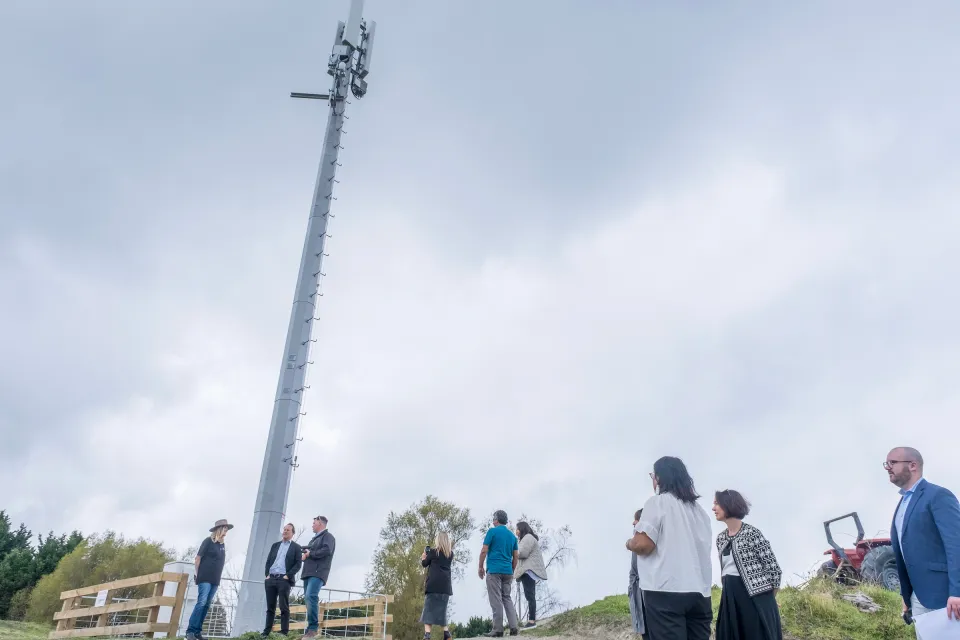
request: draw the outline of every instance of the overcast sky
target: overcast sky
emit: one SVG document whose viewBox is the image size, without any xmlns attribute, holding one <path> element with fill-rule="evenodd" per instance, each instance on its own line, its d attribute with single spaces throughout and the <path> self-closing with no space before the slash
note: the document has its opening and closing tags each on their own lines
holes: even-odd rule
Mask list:
<svg viewBox="0 0 960 640">
<path fill-rule="evenodd" d="M 858 509 L 870 534 L 886 533 L 897 496 L 880 465 L 890 447 L 908 443 L 925 453 L 929 480 L 960 490 L 956 435 L 959 412 L 960 123 L 957 114 L 960 6 L 953 2 L 655 3 L 632 0 L 481 2 L 367 0 L 366 16 L 379 22 L 368 97 L 351 103 L 299 458 L 289 504 L 290 519 L 300 525 L 322 511 L 339 541 L 330 587 L 360 589 L 385 516 L 432 493 L 484 515 L 499 507 L 572 528 L 579 561 L 550 581 L 572 605 L 626 591 L 631 515 L 652 494 L 647 474 L 660 455 L 682 456 L 709 508 L 715 489 L 739 488 L 755 505 L 749 520 L 767 533 L 790 581 L 817 565 L 825 547 L 822 520 Z M 4 509 L 36 530 L 117 531 L 183 548 L 197 544 L 218 517 L 238 524 L 227 544 L 234 566 L 243 561 L 326 115 L 322 104 L 288 99 L 289 91 L 326 91 L 326 57 L 347 0 L 161 2 L 6 0 L 0 4 L 0 476 Z M 471 574 L 456 590 L 456 619 L 487 611 L 481 583 Z"/>
</svg>

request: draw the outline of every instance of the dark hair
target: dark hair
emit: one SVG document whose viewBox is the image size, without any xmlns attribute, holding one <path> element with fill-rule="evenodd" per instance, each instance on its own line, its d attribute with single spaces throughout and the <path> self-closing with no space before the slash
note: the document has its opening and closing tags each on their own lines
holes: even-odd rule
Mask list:
<svg viewBox="0 0 960 640">
<path fill-rule="evenodd" d="M 654 465 L 654 474 L 656 478 L 660 493 L 670 493 L 682 502 L 693 503 L 700 497 L 696 491 L 693 480 L 689 474 L 683 461 L 677 457 L 665 456 L 656 461 Z"/>
<path fill-rule="evenodd" d="M 323 523 L 325 527 L 328 523 L 328 519 L 325 517 L 321 515 L 314 518 L 314 520 L 321 521 L 319 522 Z"/>
<path fill-rule="evenodd" d="M 524 521 L 517 522 L 517 529 L 519 533 L 519 537 L 521 540 L 528 535 L 532 535 L 535 539 L 539 541 L 539 536 L 536 534 L 528 523 Z"/>
<path fill-rule="evenodd" d="M 292 533 L 296 534 L 296 527 L 292 524 L 294 523 L 288 523 L 284 526 L 288 526 L 291 527 Z"/>
<path fill-rule="evenodd" d="M 503 510 L 497 510 L 494 514 L 494 520 L 498 523 L 505 526 L 508 522 L 508 518 L 507 513 Z"/>
<path fill-rule="evenodd" d="M 642 515 L 643 509 L 640 509 L 635 512 L 635 520 L 640 520 Z"/>
<path fill-rule="evenodd" d="M 724 490 L 715 492 L 715 501 L 723 513 L 726 518 L 744 519 L 749 513 L 750 506 L 746 499 L 738 492 L 734 490 Z"/>
</svg>

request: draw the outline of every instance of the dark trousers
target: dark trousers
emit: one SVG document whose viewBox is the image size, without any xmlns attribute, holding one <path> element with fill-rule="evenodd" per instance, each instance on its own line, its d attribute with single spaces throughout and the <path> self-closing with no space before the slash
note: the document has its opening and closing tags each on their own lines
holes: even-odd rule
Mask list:
<svg viewBox="0 0 960 640">
<path fill-rule="evenodd" d="M 525 573 L 518 579 L 523 588 L 524 596 L 527 602 L 528 610 L 527 621 L 536 621 L 536 611 L 537 607 L 536 602 L 536 582 L 529 574 Z"/>
<path fill-rule="evenodd" d="M 651 640 L 709 640 L 711 634 L 712 612 L 711 597 L 705 597 L 700 593 L 680 593 L 649 591 L 643 591 L 644 617 L 648 634 Z"/>
<path fill-rule="evenodd" d="M 291 588 L 290 582 L 284 578 L 271 576 L 265 580 L 265 588 L 267 604 L 266 620 L 264 632 L 269 634 L 272 630 L 275 618 L 275 612 L 279 603 L 281 633 L 286 635 L 289 630 L 290 613 L 289 608 L 289 596 Z"/>
</svg>

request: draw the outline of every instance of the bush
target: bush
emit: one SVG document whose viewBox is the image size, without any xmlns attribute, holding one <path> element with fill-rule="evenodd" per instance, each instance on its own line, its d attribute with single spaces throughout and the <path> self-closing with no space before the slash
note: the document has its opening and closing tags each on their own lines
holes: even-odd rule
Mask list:
<svg viewBox="0 0 960 640">
<path fill-rule="evenodd" d="M 89 538 L 61 560 L 54 571 L 40 580 L 34 588 L 30 596 L 25 619 L 34 622 L 49 623 L 55 612 L 61 608 L 60 595 L 62 591 L 158 572 L 172 559 L 173 553 L 162 548 L 161 544 L 143 539 L 128 542 L 121 536 L 109 532 L 100 536 Z M 113 597 L 140 597 L 142 590 L 132 589 L 127 592 L 114 592 Z"/>
<path fill-rule="evenodd" d="M 27 611 L 29 606 L 30 597 L 33 587 L 28 587 L 16 592 L 11 598 L 8 611 L 8 620 L 20 621 L 25 620 Z"/>
</svg>

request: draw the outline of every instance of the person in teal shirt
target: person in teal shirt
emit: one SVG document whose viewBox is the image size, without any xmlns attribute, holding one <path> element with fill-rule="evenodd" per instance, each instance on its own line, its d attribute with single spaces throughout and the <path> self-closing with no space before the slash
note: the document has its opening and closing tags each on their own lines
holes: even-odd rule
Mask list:
<svg viewBox="0 0 960 640">
<path fill-rule="evenodd" d="M 506 526 L 508 522 L 507 514 L 502 510 L 497 510 L 494 515 L 492 528 L 486 533 L 479 559 L 478 577 L 486 580 L 488 596 L 492 608 L 493 630 L 485 637 L 504 637 L 504 623 L 503 616 L 505 610 L 511 636 L 519 635 L 518 616 L 511 597 L 515 569 L 519 561 L 518 550 L 518 542 L 515 534 Z"/>
</svg>

